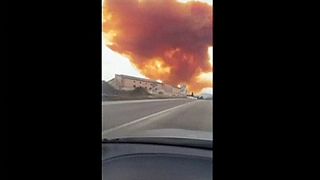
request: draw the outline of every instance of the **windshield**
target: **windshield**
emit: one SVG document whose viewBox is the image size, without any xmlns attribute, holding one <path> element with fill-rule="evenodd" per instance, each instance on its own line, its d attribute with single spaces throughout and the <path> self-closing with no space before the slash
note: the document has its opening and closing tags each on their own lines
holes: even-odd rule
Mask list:
<svg viewBox="0 0 320 180">
<path fill-rule="evenodd" d="M 154 0 L 104 0 L 102 11 L 103 15 L 102 44 L 102 137 L 109 140 L 118 138 L 139 137 L 169 137 L 177 139 L 181 138 L 197 140 L 212 140 L 212 123 L 213 67 L 212 61 L 213 41 L 213 11 L 212 0 L 168 0 L 164 1 Z"/>
</svg>

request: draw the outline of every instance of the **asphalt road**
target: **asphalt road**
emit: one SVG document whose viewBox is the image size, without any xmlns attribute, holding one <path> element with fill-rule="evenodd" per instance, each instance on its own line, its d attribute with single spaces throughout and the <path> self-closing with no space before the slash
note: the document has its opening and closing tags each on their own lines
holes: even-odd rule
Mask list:
<svg viewBox="0 0 320 180">
<path fill-rule="evenodd" d="M 157 100 L 148 100 L 126 101 L 118 101 L 106 102 L 102 104 L 103 112 L 103 131 L 112 132 L 130 132 L 150 129 L 173 128 L 192 130 L 199 130 L 212 132 L 212 101 L 210 100 L 175 99 L 161 99 Z"/>
</svg>

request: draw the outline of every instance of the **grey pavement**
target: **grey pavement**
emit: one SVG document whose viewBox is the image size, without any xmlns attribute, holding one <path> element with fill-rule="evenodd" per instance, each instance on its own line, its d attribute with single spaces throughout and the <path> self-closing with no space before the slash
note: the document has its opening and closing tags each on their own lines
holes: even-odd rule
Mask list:
<svg viewBox="0 0 320 180">
<path fill-rule="evenodd" d="M 196 130 L 212 132 L 212 100 L 171 99 L 169 100 L 151 100 L 145 101 L 145 100 L 126 102 L 126 101 L 114 103 L 105 103 L 103 106 L 103 131 L 107 130 L 109 134 L 113 133 L 114 135 L 139 131 L 146 130 L 167 128 L 171 129 L 174 128 L 192 130 Z"/>
</svg>

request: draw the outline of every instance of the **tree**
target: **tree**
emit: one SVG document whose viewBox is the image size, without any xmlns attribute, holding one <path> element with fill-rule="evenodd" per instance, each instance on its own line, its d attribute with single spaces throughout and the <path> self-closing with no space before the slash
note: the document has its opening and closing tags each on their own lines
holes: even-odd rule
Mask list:
<svg viewBox="0 0 320 180">
<path fill-rule="evenodd" d="M 194 96 L 193 92 L 192 91 L 191 96 Z"/>
</svg>

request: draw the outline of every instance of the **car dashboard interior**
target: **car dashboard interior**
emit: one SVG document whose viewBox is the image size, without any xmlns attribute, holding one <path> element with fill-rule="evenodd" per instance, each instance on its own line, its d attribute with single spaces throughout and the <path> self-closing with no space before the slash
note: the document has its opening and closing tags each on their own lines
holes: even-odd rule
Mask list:
<svg viewBox="0 0 320 180">
<path fill-rule="evenodd" d="M 103 143 L 102 151 L 103 155 L 102 163 L 103 167 L 103 180 L 181 180 L 211 180 L 213 172 L 212 153 L 212 149 L 203 148 L 187 147 L 161 144 L 131 143 Z"/>
</svg>

